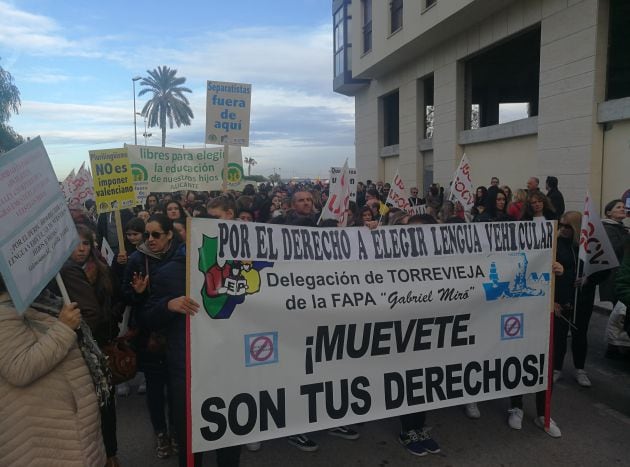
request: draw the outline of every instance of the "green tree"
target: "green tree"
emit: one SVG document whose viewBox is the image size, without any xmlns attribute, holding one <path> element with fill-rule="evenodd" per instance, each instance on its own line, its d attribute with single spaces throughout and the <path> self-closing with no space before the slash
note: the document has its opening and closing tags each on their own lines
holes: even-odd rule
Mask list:
<svg viewBox="0 0 630 467">
<path fill-rule="evenodd" d="M 273 173 L 268 176 L 269 181 L 275 185 L 279 184 L 281 182 L 281 178 L 280 174 L 276 173 Z"/>
<path fill-rule="evenodd" d="M 149 76 L 142 79 L 139 84 L 145 88 L 139 92 L 138 97 L 151 92 L 152 96 L 142 109 L 142 115 L 146 116 L 149 127 L 159 127 L 162 131 L 162 147 L 165 147 L 167 119 L 171 130 L 174 122 L 178 128 L 182 125 L 189 126 L 194 117 L 187 98 L 184 94 L 193 92 L 188 88 L 182 86 L 186 81 L 186 77 L 176 77 L 177 71 L 166 66 L 162 66 L 151 71 L 147 70 Z"/>
<path fill-rule="evenodd" d="M 251 174 L 251 166 L 256 165 L 257 165 L 257 161 L 254 158 L 250 157 L 246 157 L 244 158 L 244 162 L 248 167 L 248 174 L 246 175 L 250 176 Z"/>
<path fill-rule="evenodd" d="M 7 151 L 21 144 L 24 140 L 21 136 L 14 131 L 13 128 L 6 123 L 12 114 L 18 113 L 21 102 L 19 89 L 14 84 L 12 75 L 2 67 L 0 65 L 0 153 Z"/>
</svg>

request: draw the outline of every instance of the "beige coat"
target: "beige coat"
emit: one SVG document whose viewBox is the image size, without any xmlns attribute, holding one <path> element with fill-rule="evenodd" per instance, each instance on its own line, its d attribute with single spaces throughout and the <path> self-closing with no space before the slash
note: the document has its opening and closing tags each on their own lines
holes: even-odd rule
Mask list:
<svg viewBox="0 0 630 467">
<path fill-rule="evenodd" d="M 51 467 L 104 467 L 106 459 L 101 433 L 99 409 L 94 387 L 87 366 L 77 345 L 75 332 L 64 324 L 49 315 L 28 308 L 23 319 L 17 314 L 7 293 L 0 293 L 0 466 L 28 467 L 32 466 Z"/>
</svg>

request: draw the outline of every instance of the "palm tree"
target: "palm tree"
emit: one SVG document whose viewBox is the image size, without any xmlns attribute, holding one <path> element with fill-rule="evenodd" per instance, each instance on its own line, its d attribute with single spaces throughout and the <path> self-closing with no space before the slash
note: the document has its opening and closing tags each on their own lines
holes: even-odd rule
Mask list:
<svg viewBox="0 0 630 467">
<path fill-rule="evenodd" d="M 244 162 L 248 167 L 248 178 L 251 174 L 251 166 L 256 165 L 257 165 L 257 161 L 254 158 L 250 157 L 246 157 L 244 158 Z"/>
<path fill-rule="evenodd" d="M 138 97 L 151 92 L 153 97 L 144 105 L 141 114 L 147 117 L 149 127 L 159 126 L 162 131 L 162 147 L 165 147 L 166 137 L 166 123 L 168 117 L 169 128 L 173 129 L 173 122 L 179 127 L 183 125 L 189 126 L 194 116 L 184 92 L 191 93 L 190 89 L 182 86 L 186 81 L 186 77 L 176 77 L 177 70 L 162 66 L 151 71 L 147 70 L 149 76 L 141 80 L 140 85 L 146 87 L 139 92 Z"/>
</svg>

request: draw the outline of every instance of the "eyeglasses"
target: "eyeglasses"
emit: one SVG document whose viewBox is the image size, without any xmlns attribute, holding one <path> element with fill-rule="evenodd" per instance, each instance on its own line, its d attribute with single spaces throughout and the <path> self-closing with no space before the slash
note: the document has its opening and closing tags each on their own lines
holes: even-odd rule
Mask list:
<svg viewBox="0 0 630 467">
<path fill-rule="evenodd" d="M 145 239 L 148 239 L 150 237 L 157 239 L 161 238 L 162 235 L 166 235 L 166 233 L 164 232 L 152 231 L 154 232 L 144 232 L 143 235 Z"/>
</svg>

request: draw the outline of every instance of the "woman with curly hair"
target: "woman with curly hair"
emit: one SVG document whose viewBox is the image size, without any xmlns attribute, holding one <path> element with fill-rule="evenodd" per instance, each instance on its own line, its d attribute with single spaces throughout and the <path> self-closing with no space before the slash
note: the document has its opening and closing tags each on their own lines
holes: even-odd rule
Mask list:
<svg viewBox="0 0 630 467">
<path fill-rule="evenodd" d="M 530 194 L 523 208 L 523 213 L 520 220 L 556 220 L 557 218 L 556 214 L 548 198 L 541 192 L 537 191 Z"/>
</svg>

